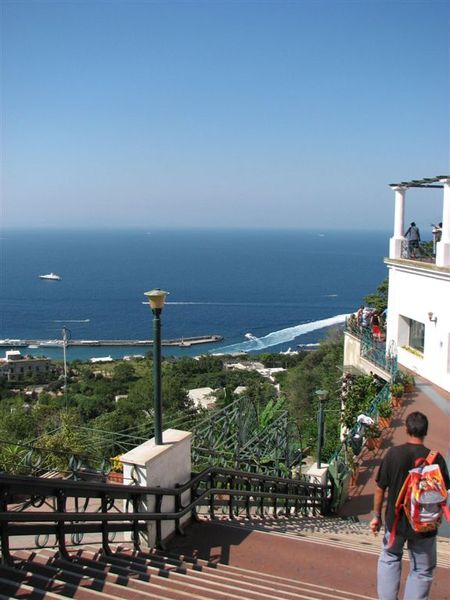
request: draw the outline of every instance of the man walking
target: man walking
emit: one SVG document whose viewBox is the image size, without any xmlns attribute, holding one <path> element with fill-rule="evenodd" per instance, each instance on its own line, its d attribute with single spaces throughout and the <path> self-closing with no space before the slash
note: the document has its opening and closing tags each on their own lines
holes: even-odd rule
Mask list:
<svg viewBox="0 0 450 600">
<path fill-rule="evenodd" d="M 380 600 L 397 600 L 400 583 L 402 554 L 405 541 L 407 541 L 411 560 L 410 569 L 405 588 L 404 600 L 428 600 L 434 569 L 436 565 L 436 531 L 415 534 L 403 512 L 398 523 L 393 544 L 389 544 L 390 537 L 395 517 L 395 503 L 410 470 L 414 468 L 417 458 L 427 458 L 430 451 L 423 443 L 428 430 L 428 421 L 426 416 L 419 412 L 412 412 L 406 419 L 407 444 L 390 448 L 381 464 L 376 478 L 377 486 L 374 496 L 374 507 L 373 518 L 370 523 L 370 527 L 374 534 L 378 533 L 382 524 L 382 506 L 387 488 L 387 502 L 385 516 L 385 532 L 382 549 L 378 563 L 378 594 Z M 445 461 L 439 453 L 434 462 L 439 465 L 447 489 L 450 489 L 450 479 Z"/>
</svg>

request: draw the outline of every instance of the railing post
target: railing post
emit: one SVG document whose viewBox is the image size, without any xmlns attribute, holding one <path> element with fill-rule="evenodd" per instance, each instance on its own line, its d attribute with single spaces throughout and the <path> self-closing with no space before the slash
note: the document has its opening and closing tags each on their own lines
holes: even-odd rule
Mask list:
<svg viewBox="0 0 450 600">
<path fill-rule="evenodd" d="M 107 556 L 112 554 L 109 544 L 109 540 L 108 523 L 106 519 L 103 519 L 101 525 L 102 545 L 103 551 Z M 106 493 L 102 493 L 101 500 L 101 512 L 103 516 L 106 516 L 108 511 L 108 503 Z"/>
<path fill-rule="evenodd" d="M 176 493 L 175 498 L 175 513 L 179 513 L 180 512 L 182 508 L 181 495 L 179 492 L 180 484 L 177 483 L 175 486 Z M 184 536 L 185 534 L 184 530 L 181 524 L 181 522 L 179 518 L 178 517 L 175 521 L 175 529 L 177 534 Z"/>
<path fill-rule="evenodd" d="M 66 532 L 65 529 L 65 519 L 57 519 L 57 537 L 59 552 L 62 558 L 66 560 L 70 560 L 70 557 L 67 551 L 65 537 Z M 66 511 L 66 494 L 62 489 L 58 489 L 56 498 L 57 504 L 57 512 L 64 514 Z"/>
<path fill-rule="evenodd" d="M 229 490 L 228 497 L 229 508 L 228 506 L 229 517 L 231 520 L 235 520 L 235 516 L 233 512 L 233 496 L 230 492 L 231 488 L 232 490 L 234 486 L 235 477 L 232 477 L 228 479 Z"/>
<path fill-rule="evenodd" d="M 156 542 L 155 544 L 157 548 L 165 550 L 165 547 L 162 537 L 162 523 L 161 519 L 156 519 Z M 155 513 L 161 513 L 162 511 L 163 493 L 155 493 Z"/>
<path fill-rule="evenodd" d="M 247 519 L 251 520 L 251 496 L 247 494 L 246 499 L 246 515 Z M 249 478 L 247 478 L 245 484 L 246 482 L 246 491 L 250 492 L 251 490 L 251 482 Z"/>
<path fill-rule="evenodd" d="M 0 538 L 1 545 L 2 555 L 1 559 L 3 564 L 11 565 L 13 564 L 13 560 L 10 553 L 9 542 L 9 522 L 3 522 L 1 527 Z M 0 511 L 6 513 L 8 512 L 7 503 L 8 494 L 7 490 L 2 492 L 0 499 Z"/>
</svg>

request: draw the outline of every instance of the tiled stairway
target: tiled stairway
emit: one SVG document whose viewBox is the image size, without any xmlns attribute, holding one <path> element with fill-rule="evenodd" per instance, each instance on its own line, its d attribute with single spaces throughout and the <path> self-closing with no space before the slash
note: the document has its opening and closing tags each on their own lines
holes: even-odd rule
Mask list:
<svg viewBox="0 0 450 600">
<path fill-rule="evenodd" d="M 135 552 L 123 545 L 117 545 L 112 555 L 104 555 L 96 545 L 70 548 L 68 559 L 61 559 L 53 549 L 33 550 L 14 550 L 15 567 L 0 566 L 0 598 L 34 599 L 67 597 L 81 599 L 145 599 L 264 600 L 290 599 L 315 600 L 368 600 L 376 598 L 374 576 L 379 540 L 368 534 L 367 527 L 339 519 L 286 517 L 276 519 L 228 520 L 203 521 L 188 528 L 186 537 L 173 539 L 167 551 Z M 439 566 L 431 600 L 445 600 L 450 565 L 449 540 L 439 540 Z"/>
<path fill-rule="evenodd" d="M 124 548 L 107 557 L 94 548 L 88 547 L 70 554 L 71 560 L 61 560 L 51 551 L 32 552 L 20 550 L 14 554 L 17 560 L 14 568 L 0 567 L 0 598 L 34 599 L 43 598 L 53 599 L 67 597 L 83 600 L 106 599 L 192 599 L 218 600 L 233 599 L 289 599 L 322 600 L 331 599 L 354 600 L 368 598 L 368 596 L 344 592 L 333 587 L 318 585 L 242 568 L 194 559 L 178 558 L 161 553 L 143 554 L 134 553 Z"/>
</svg>

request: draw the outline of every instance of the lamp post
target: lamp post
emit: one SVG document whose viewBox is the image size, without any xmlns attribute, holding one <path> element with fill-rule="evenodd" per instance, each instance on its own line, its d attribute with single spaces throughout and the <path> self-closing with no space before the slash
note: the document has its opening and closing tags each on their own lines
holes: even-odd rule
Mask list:
<svg viewBox="0 0 450 600">
<path fill-rule="evenodd" d="M 325 390 L 317 390 L 315 393 L 318 398 L 319 402 L 318 423 L 318 431 L 317 454 L 317 468 L 320 469 L 321 467 L 321 457 L 322 449 L 324 442 L 324 405 L 328 397 L 328 392 Z"/>
<path fill-rule="evenodd" d="M 67 364 L 66 355 L 67 343 L 71 336 L 70 330 L 65 326 L 62 329 L 63 351 L 64 378 L 64 397 L 65 407 L 67 410 Z"/>
<path fill-rule="evenodd" d="M 154 388 L 154 413 L 155 445 L 162 445 L 162 416 L 161 393 L 161 322 L 160 317 L 168 292 L 159 289 L 155 289 L 145 293 L 154 316 L 153 321 L 153 358 Z"/>
</svg>

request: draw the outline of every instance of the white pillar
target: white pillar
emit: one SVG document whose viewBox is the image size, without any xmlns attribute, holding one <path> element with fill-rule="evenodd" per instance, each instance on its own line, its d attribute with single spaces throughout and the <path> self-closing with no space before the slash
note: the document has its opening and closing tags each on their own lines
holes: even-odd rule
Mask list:
<svg viewBox="0 0 450 600">
<path fill-rule="evenodd" d="M 121 456 L 121 460 L 124 466 L 124 484 L 151 487 L 174 488 L 178 484 L 183 484 L 191 479 L 191 441 L 192 433 L 168 428 L 164 433 L 164 444 L 156 445 L 153 438 Z M 175 521 L 162 521 L 162 539 L 168 539 L 175 531 Z M 156 538 L 156 521 L 147 523 L 148 546 L 153 548 Z M 174 496 L 165 496 L 161 508 L 162 512 L 173 512 L 175 509 Z M 147 495 L 147 501 L 140 509 L 151 512 L 155 510 L 155 496 Z M 182 496 L 183 506 L 190 502 L 190 491 L 185 491 Z M 186 523 L 190 518 L 190 513 L 181 518 L 181 524 Z M 124 501 L 124 512 L 130 510 Z"/>
<path fill-rule="evenodd" d="M 436 244 L 436 265 L 441 266 L 450 266 L 450 177 L 445 179 L 440 180 L 444 187 L 443 201 L 442 232 L 441 241 Z"/>
<path fill-rule="evenodd" d="M 394 233 L 390 240 L 390 247 L 389 258 L 402 258 L 402 245 L 405 240 L 403 235 L 404 227 L 404 214 L 405 196 L 406 188 L 399 186 L 393 188 L 395 196 Z"/>
</svg>

